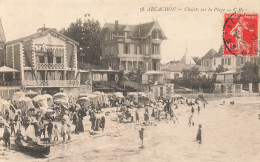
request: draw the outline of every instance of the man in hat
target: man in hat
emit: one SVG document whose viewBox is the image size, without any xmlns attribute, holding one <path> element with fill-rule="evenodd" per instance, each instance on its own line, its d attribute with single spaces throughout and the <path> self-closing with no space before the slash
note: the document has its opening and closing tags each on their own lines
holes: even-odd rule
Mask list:
<svg viewBox="0 0 260 162">
<path fill-rule="evenodd" d="M 52 120 L 50 119 L 47 125 L 47 129 L 49 141 L 50 142 L 52 138 L 52 134 L 53 126 Z"/>
<path fill-rule="evenodd" d="M 75 133 L 78 134 L 79 134 L 78 124 L 79 120 L 78 117 L 77 112 L 74 112 L 73 115 L 73 125 L 75 125 Z"/>
<path fill-rule="evenodd" d="M 139 130 L 139 137 L 141 141 L 141 145 L 142 143 L 141 147 L 143 147 L 143 140 L 144 128 L 141 128 L 141 130 Z"/>
<path fill-rule="evenodd" d="M 10 151 L 10 132 L 9 132 L 7 127 L 5 127 L 3 135 L 3 139 L 5 143 L 6 148 L 7 150 L 7 146 L 8 147 Z"/>
</svg>

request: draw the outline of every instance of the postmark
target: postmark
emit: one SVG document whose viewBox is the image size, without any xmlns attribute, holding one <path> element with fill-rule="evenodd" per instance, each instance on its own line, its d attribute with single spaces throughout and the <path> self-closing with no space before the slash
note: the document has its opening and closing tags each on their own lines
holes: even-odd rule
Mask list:
<svg viewBox="0 0 260 162">
<path fill-rule="evenodd" d="M 235 13 L 231 14 L 224 14 L 224 22 L 223 33 L 224 49 L 223 51 L 224 55 L 236 55 L 253 56 L 257 56 L 258 52 L 258 15 L 256 14 L 244 14 Z"/>
</svg>

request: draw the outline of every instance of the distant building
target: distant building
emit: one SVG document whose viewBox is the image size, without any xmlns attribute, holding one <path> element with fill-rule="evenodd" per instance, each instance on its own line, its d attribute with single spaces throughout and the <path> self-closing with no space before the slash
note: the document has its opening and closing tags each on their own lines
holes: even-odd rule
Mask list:
<svg viewBox="0 0 260 162">
<path fill-rule="evenodd" d="M 166 80 L 169 80 L 181 78 L 183 77 L 183 70 L 189 70 L 194 67 L 198 68 L 199 71 L 201 76 L 204 76 L 208 78 L 212 77 L 213 73 L 210 69 L 210 68 L 197 65 L 196 64 L 192 57 L 188 55 L 187 48 L 186 51 L 184 55 L 183 56 L 180 61 L 176 61 L 172 62 L 172 61 L 166 64 L 162 65 L 161 70 L 165 72 L 166 78 Z"/>
<path fill-rule="evenodd" d="M 115 70 L 123 70 L 124 72 L 128 72 L 135 69 L 139 69 L 145 71 L 160 71 L 161 63 L 161 51 L 160 46 L 162 42 L 166 37 L 162 29 L 157 21 L 136 25 L 123 25 L 118 23 L 118 21 L 115 21 L 115 24 L 107 23 L 104 25 L 101 38 L 102 42 L 102 52 L 101 63 L 104 68 L 109 68 Z"/>
<path fill-rule="evenodd" d="M 51 91 L 56 90 L 65 89 L 63 90 L 79 87 L 80 85 L 77 68 L 77 49 L 78 43 L 70 38 L 60 33 L 56 29 L 46 28 L 45 27 L 37 30 L 37 33 L 21 38 L 12 41 L 6 42 L 6 57 L 5 61 L 6 65 L 20 71 L 18 73 L 12 74 L 13 81 L 19 81 L 19 85 L 27 89 L 34 89 Z"/>
<path fill-rule="evenodd" d="M 225 55 L 223 55 L 223 47 L 222 45 L 217 53 L 214 49 L 212 49 L 205 54 L 202 58 L 202 66 L 205 67 L 209 68 L 214 71 L 216 70 L 216 69 L 219 65 L 223 65 L 223 67 L 228 69 L 230 71 L 237 72 L 241 72 L 242 70 L 242 68 L 245 64 L 247 62 L 256 63 L 254 64 L 260 65 L 260 57 L 258 56 L 254 57 L 246 56 Z"/>
</svg>

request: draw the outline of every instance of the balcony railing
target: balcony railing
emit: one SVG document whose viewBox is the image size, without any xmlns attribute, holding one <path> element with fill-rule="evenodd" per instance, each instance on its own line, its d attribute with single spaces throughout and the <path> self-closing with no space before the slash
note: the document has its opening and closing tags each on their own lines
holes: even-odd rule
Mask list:
<svg viewBox="0 0 260 162">
<path fill-rule="evenodd" d="M 37 63 L 37 69 L 47 70 L 50 69 L 59 70 L 60 69 L 64 69 L 64 63 Z"/>
<path fill-rule="evenodd" d="M 153 59 L 161 59 L 161 55 L 159 54 L 152 54 L 151 57 Z"/>
<path fill-rule="evenodd" d="M 78 87 L 80 86 L 80 82 L 77 80 L 36 80 L 38 81 L 34 80 L 24 80 L 23 85 L 27 87 Z"/>
</svg>

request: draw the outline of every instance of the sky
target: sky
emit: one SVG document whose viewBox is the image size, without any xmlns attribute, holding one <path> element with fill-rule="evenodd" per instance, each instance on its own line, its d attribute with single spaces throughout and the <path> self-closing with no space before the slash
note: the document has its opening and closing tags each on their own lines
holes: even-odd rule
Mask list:
<svg viewBox="0 0 260 162">
<path fill-rule="evenodd" d="M 259 14 L 260 8 L 260 1 L 254 0 L 229 0 L 227 3 L 226 0 L 215 1 L 211 0 L 187 0 L 183 1 L 179 0 L 151 0 L 147 1 L 143 0 L 0 0 L 0 15 L 6 38 L 9 41 L 34 33 L 45 24 L 46 27 L 55 28 L 59 30 L 64 27 L 67 28 L 71 22 L 75 22 L 79 18 L 84 18 L 84 14 L 88 13 L 92 17 L 100 22 L 102 26 L 106 23 L 114 23 L 116 19 L 121 24 L 137 24 L 149 22 L 157 20 L 168 38 L 162 42 L 161 49 L 162 58 L 161 62 L 164 63 L 174 60 L 178 60 L 182 57 L 186 50 L 190 56 L 197 56 L 201 57 L 207 53 L 212 48 L 218 51 L 220 46 L 223 45 L 222 36 L 224 21 L 224 13 L 232 13 L 239 10 L 245 13 L 255 13 Z M 154 8 L 159 9 L 165 10 L 167 6 L 168 11 L 150 11 Z M 140 12 L 141 7 L 145 10 Z"/>
</svg>

